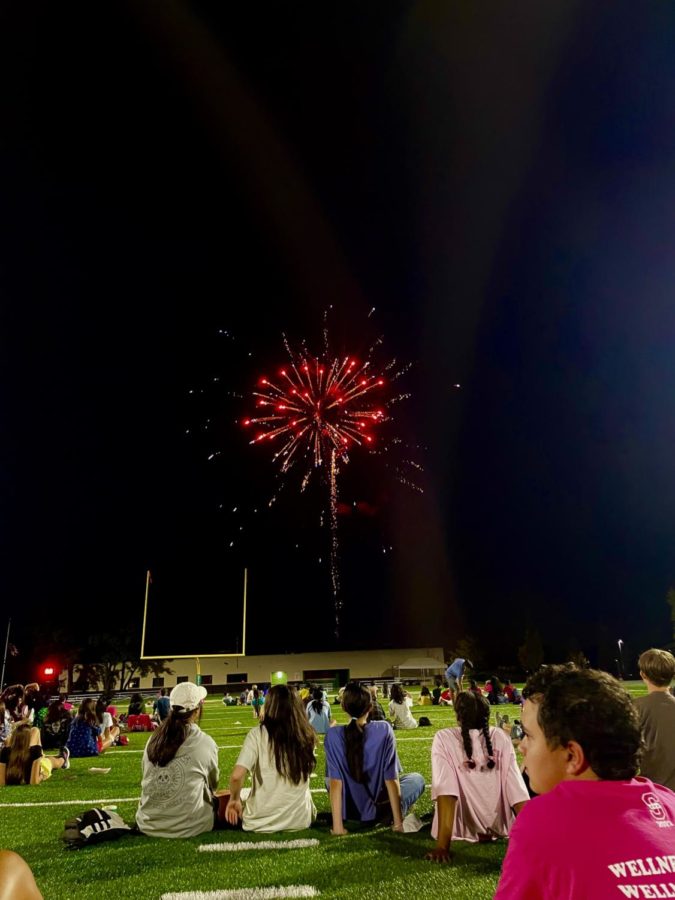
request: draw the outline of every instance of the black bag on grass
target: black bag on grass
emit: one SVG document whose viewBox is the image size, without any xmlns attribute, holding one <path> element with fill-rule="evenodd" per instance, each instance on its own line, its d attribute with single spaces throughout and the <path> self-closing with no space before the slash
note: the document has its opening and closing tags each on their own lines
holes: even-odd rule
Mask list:
<svg viewBox="0 0 675 900">
<path fill-rule="evenodd" d="M 116 812 L 100 808 L 92 808 L 74 818 L 65 821 L 65 827 L 62 837 L 67 849 L 78 849 L 104 841 L 115 840 L 133 831 Z"/>
</svg>

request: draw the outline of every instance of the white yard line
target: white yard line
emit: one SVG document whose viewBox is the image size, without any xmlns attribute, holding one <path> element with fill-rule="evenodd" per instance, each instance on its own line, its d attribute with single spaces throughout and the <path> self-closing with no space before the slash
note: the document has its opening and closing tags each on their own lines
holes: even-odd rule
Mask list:
<svg viewBox="0 0 675 900">
<path fill-rule="evenodd" d="M 306 898 L 320 896 L 319 891 L 311 885 L 288 885 L 286 886 L 259 888 L 247 888 L 228 890 L 184 892 L 163 894 L 160 900 L 276 900 L 276 898 Z"/>
<path fill-rule="evenodd" d="M 269 840 L 257 841 L 236 841 L 221 843 L 215 843 L 203 844 L 198 847 L 199 852 L 233 852 L 255 850 L 288 850 L 303 849 L 316 846 L 320 843 L 318 839 L 292 839 L 288 840 L 273 841 Z"/>
<path fill-rule="evenodd" d="M 104 806 L 112 803 L 129 802 L 136 802 L 140 800 L 139 796 L 133 797 L 109 797 L 97 799 L 93 799 L 54 801 L 15 803 L 0 803 L 0 808 L 20 808 L 61 806 L 71 805 Z"/>
</svg>

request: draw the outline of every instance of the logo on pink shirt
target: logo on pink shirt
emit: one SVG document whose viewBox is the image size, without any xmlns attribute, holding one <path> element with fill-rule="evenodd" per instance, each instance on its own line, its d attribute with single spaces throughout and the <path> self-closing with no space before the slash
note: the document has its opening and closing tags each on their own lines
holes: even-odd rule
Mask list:
<svg viewBox="0 0 675 900">
<path fill-rule="evenodd" d="M 644 793 L 641 798 L 649 810 L 652 817 L 656 822 L 658 827 L 663 828 L 668 828 L 673 827 L 673 823 L 669 819 L 668 813 L 657 796 L 652 792 Z"/>
</svg>

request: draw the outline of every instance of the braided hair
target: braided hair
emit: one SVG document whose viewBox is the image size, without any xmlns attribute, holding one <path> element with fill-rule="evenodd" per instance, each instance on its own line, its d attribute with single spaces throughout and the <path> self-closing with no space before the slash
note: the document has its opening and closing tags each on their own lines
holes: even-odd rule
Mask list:
<svg viewBox="0 0 675 900">
<path fill-rule="evenodd" d="M 454 705 L 461 732 L 468 768 L 474 769 L 476 764 L 472 757 L 473 749 L 470 730 L 476 729 L 482 732 L 488 757 L 487 768 L 492 770 L 495 766 L 494 754 L 489 727 L 490 706 L 486 698 L 470 691 L 461 691 L 456 696 Z"/>
</svg>

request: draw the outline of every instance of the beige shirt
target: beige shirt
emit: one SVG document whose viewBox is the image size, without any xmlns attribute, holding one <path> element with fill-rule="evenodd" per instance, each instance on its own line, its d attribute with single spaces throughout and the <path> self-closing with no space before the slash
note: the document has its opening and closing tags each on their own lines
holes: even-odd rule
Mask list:
<svg viewBox="0 0 675 900">
<path fill-rule="evenodd" d="M 274 756 L 271 752 L 267 730 L 264 726 L 253 727 L 246 737 L 236 765 L 246 768 L 251 774 L 252 785 L 251 792 L 244 804 L 242 826 L 244 831 L 271 832 L 301 830 L 310 827 L 317 814 L 310 792 L 309 780 L 296 785 L 279 775 L 275 765 Z"/>
</svg>

